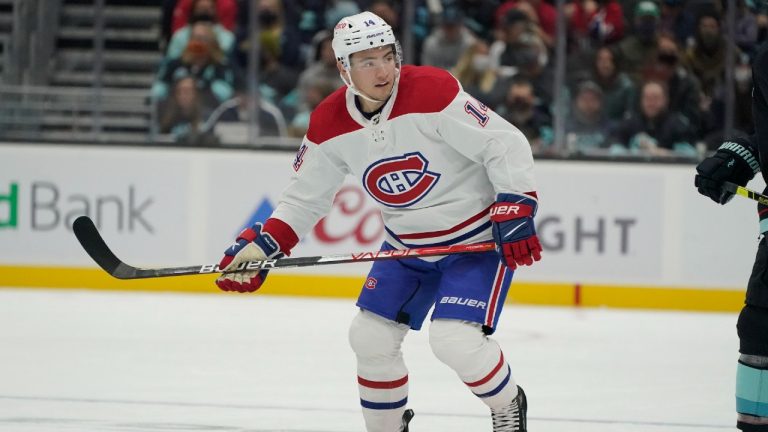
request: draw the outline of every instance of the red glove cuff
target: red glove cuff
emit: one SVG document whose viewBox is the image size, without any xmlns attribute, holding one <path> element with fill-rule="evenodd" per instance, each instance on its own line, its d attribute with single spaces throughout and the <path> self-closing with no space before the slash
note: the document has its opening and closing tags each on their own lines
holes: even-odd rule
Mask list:
<svg viewBox="0 0 768 432">
<path fill-rule="evenodd" d="M 533 213 L 533 207 L 528 205 L 508 202 L 501 202 L 493 205 L 490 210 L 490 219 L 494 222 L 502 222 L 531 216 Z"/>
<path fill-rule="evenodd" d="M 264 224 L 262 231 L 270 234 L 275 241 L 277 242 L 281 252 L 288 256 L 291 250 L 299 241 L 298 237 L 294 230 L 285 222 L 276 218 L 269 218 Z"/>
<path fill-rule="evenodd" d="M 298 237 L 293 229 L 286 223 L 281 220 L 274 218 L 269 218 L 263 225 L 262 232 L 270 234 L 277 243 L 281 252 L 282 252 L 286 255 L 290 255 L 290 251 L 299 241 Z M 257 233 L 250 227 L 246 228 L 238 235 L 237 240 L 243 239 L 251 242 L 257 237 Z"/>
</svg>

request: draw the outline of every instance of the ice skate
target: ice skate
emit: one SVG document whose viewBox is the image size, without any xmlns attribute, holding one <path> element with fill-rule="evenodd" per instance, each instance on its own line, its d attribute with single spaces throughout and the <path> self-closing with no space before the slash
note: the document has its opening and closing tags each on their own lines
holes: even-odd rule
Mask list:
<svg viewBox="0 0 768 432">
<path fill-rule="evenodd" d="M 525 394 L 522 388 L 518 385 L 518 395 L 509 405 L 497 410 L 491 410 L 492 414 L 493 432 L 527 432 L 526 420 L 527 402 Z"/>
<path fill-rule="evenodd" d="M 409 428 L 408 425 L 411 420 L 414 416 L 415 415 L 413 410 L 411 409 L 406 409 L 403 414 L 402 421 L 402 428 L 403 426 L 402 432 L 409 432 Z"/>
</svg>

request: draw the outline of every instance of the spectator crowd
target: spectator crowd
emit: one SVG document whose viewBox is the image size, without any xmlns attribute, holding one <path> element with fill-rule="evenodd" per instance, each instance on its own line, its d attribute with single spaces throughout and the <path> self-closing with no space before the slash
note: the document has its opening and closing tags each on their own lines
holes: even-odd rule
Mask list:
<svg viewBox="0 0 768 432">
<path fill-rule="evenodd" d="M 528 138 L 536 154 L 652 155 L 696 156 L 719 145 L 723 138 L 727 94 L 734 94 L 733 127 L 737 133 L 752 134 L 751 97 L 751 58 L 768 35 L 768 9 L 752 0 L 735 0 L 735 28 L 726 28 L 726 0 L 567 0 L 563 11 L 565 18 L 565 82 L 556 89 L 554 60 L 557 41 L 557 9 L 547 0 L 414 0 L 413 22 L 404 23 L 402 2 L 371 0 L 164 0 L 161 45 L 164 53 L 151 94 L 158 108 L 159 130 L 190 144 L 216 144 L 215 125 L 219 122 L 243 120 L 246 115 L 248 57 L 254 43 L 258 44 L 258 92 L 260 105 L 271 109 L 259 114 L 262 135 L 304 136 L 311 112 L 321 100 L 342 85 L 331 46 L 333 26 L 343 17 L 368 9 L 389 22 L 402 42 L 405 30 L 413 41 L 412 63 L 449 69 L 467 91 L 519 128 Z M 557 101 L 564 109 L 564 146 L 556 146 L 553 121 Z M 733 82 L 725 82 L 727 62 L 733 61 Z M 252 7 L 258 20 L 256 33 L 248 26 Z"/>
</svg>

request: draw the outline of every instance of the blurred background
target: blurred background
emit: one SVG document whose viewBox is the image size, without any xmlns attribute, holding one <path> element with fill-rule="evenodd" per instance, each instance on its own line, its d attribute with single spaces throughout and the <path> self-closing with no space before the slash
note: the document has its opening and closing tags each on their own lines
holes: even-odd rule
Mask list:
<svg viewBox="0 0 768 432">
<path fill-rule="evenodd" d="M 537 155 L 553 158 L 630 158 L 654 161 L 697 160 L 720 144 L 724 136 L 752 132 L 750 101 L 752 55 L 768 34 L 768 7 L 758 0 L 428 0 L 382 1 L 358 0 L 0 0 L 0 139 L 57 142 L 84 142 L 295 149 L 307 128 L 309 113 L 322 99 L 341 85 L 330 44 L 333 26 L 342 16 L 372 10 L 392 25 L 403 47 L 405 62 L 449 69 L 469 92 L 524 131 Z"/>
</svg>

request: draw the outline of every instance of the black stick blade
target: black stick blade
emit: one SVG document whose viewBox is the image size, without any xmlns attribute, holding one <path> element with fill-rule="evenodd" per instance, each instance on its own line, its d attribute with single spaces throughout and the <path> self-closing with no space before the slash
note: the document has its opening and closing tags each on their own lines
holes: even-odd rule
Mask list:
<svg viewBox="0 0 768 432">
<path fill-rule="evenodd" d="M 219 271 L 216 265 L 206 265 L 186 267 L 174 267 L 154 269 L 137 268 L 123 262 L 113 253 L 100 234 L 93 221 L 88 216 L 80 216 L 73 223 L 73 232 L 84 249 L 93 260 L 104 270 L 112 276 L 119 279 L 136 279 L 200 274 L 215 273 Z"/>
<path fill-rule="evenodd" d="M 110 249 L 101 236 L 92 220 L 86 216 L 80 216 L 74 222 L 72 227 L 75 235 L 84 249 L 93 260 L 103 269 L 111 275 L 115 276 L 115 273 L 122 263 Z"/>
</svg>

